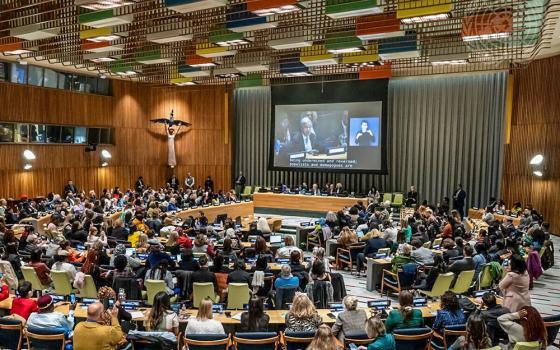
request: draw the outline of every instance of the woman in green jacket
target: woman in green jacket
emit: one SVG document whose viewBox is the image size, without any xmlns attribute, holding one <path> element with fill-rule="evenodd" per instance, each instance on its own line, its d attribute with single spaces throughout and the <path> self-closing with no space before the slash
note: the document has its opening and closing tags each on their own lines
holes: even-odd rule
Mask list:
<svg viewBox="0 0 560 350">
<path fill-rule="evenodd" d="M 385 322 L 385 328 L 388 333 L 392 333 L 394 329 L 411 328 L 424 327 L 424 321 L 421 310 L 413 308 L 413 296 L 411 292 L 405 290 L 400 292 L 398 297 L 399 305 L 398 309 L 391 310 Z"/>
</svg>

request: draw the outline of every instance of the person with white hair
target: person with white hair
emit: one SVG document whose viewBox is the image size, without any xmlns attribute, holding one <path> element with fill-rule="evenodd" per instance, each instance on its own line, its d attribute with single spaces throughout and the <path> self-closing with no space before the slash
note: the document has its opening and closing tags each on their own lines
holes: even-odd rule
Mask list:
<svg viewBox="0 0 560 350">
<path fill-rule="evenodd" d="M 263 234 L 267 234 L 271 233 L 271 230 L 266 218 L 264 217 L 259 217 L 257 221 L 257 230 L 259 231 Z"/>
<path fill-rule="evenodd" d="M 332 327 L 333 334 L 338 337 L 341 342 L 344 343 L 344 338 L 345 334 L 357 333 L 364 331 L 366 322 L 368 318 L 366 312 L 362 309 L 357 309 L 358 303 L 358 299 L 354 296 L 347 295 L 343 300 L 344 310 L 337 315 L 335 323 Z"/>
<path fill-rule="evenodd" d="M 291 267 L 287 264 L 282 264 L 279 276 L 275 279 L 274 285 L 277 290 L 280 288 L 295 288 L 299 287 L 299 278 L 292 275 L 291 271 Z"/>
<path fill-rule="evenodd" d="M 310 152 L 315 149 L 317 149 L 317 138 L 313 131 L 312 133 L 313 127 L 312 120 L 308 117 L 303 117 L 300 122 L 300 132 L 295 136 L 292 141 L 292 152 Z"/>
</svg>

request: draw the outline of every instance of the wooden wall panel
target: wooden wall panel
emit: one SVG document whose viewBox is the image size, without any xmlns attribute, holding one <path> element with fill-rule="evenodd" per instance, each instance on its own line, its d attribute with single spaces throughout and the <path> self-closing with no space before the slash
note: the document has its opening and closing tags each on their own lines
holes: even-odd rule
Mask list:
<svg viewBox="0 0 560 350">
<path fill-rule="evenodd" d="M 560 120 L 559 116 L 560 106 L 560 55 L 542 60 L 534 61 L 525 68 L 515 72 L 515 85 L 512 122 L 510 143 L 505 146 L 505 157 L 504 172 L 502 184 L 502 196 L 509 205 L 518 199 L 524 204 L 529 203 L 544 214 L 546 220 L 550 221 L 553 232 L 560 233 L 560 202 L 558 195 L 560 188 Z M 544 178 L 538 178 L 532 174 L 533 169 L 529 164 L 530 159 L 539 152 L 545 156 L 544 167 Z"/>
<path fill-rule="evenodd" d="M 81 188 L 99 190 L 116 186 L 127 188 L 131 186 L 138 176 L 142 175 L 148 185 L 161 186 L 174 171 L 182 181 L 189 170 L 201 184 L 208 175 L 213 177 L 217 188 L 229 188 L 231 184 L 231 148 L 224 141 L 224 132 L 230 133 L 229 128 L 224 128 L 224 95 L 227 91 L 225 87 L 160 87 L 124 81 L 113 81 L 113 96 L 102 96 L 4 83 L 0 83 L 0 120 L 57 124 L 113 127 L 115 131 L 115 145 L 106 147 L 113 155 L 109 167 L 100 168 L 99 152 L 86 153 L 83 145 L 0 145 L 0 197 L 16 197 L 24 193 L 32 196 L 45 195 L 50 191 L 61 192 L 67 180 L 72 179 Z M 173 169 L 167 168 L 167 139 L 162 124 L 154 125 L 149 119 L 167 116 L 173 108 L 176 117 L 193 123 L 192 128 L 183 128 L 176 138 L 177 167 Z M 22 153 L 27 147 L 37 154 L 32 171 L 23 171 Z"/>
</svg>

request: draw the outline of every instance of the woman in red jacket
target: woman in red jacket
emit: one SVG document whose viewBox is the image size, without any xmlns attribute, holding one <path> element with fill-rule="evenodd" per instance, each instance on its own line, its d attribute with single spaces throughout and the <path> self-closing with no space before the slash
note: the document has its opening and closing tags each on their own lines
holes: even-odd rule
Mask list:
<svg viewBox="0 0 560 350">
<path fill-rule="evenodd" d="M 33 295 L 31 282 L 25 281 L 19 284 L 18 291 L 19 296 L 14 299 L 12 303 L 12 307 L 10 313 L 12 315 L 18 315 L 27 320 L 29 316 L 32 312 L 38 312 L 38 306 L 36 300 L 31 299 L 32 293 Z"/>
</svg>

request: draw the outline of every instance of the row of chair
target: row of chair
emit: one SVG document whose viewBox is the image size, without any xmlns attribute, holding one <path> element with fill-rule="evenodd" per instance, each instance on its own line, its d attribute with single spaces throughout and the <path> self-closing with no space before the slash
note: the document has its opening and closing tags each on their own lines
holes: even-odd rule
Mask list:
<svg viewBox="0 0 560 350">
<path fill-rule="evenodd" d="M 68 295 L 74 292 L 78 297 L 89 298 L 97 298 L 97 291 L 94 280 L 91 275 L 85 275 L 83 288 L 79 289 L 74 289 L 71 284 L 67 273 L 63 271 L 51 271 L 51 277 L 56 293 L 62 295 Z M 31 282 L 33 291 L 38 291 L 40 292 L 50 287 L 50 286 L 42 284 L 34 268 L 33 267 L 23 266 L 21 270 L 25 280 Z"/>
</svg>

